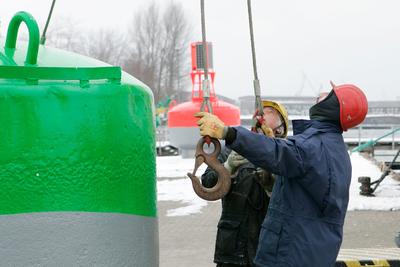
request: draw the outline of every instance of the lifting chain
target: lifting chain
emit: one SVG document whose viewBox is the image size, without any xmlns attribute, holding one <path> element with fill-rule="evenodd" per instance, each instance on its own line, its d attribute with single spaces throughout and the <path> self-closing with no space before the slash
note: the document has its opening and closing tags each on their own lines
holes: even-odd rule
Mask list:
<svg viewBox="0 0 400 267">
<path fill-rule="evenodd" d="M 220 199 L 228 193 L 230 188 L 231 182 L 230 174 L 219 161 L 217 158 L 221 149 L 221 145 L 218 139 L 212 138 L 206 136 L 199 139 L 196 147 L 195 160 L 195 167 L 192 173 L 187 174 L 191 180 L 194 191 L 200 198 L 211 201 Z M 201 14 L 202 36 L 204 79 L 202 82 L 203 100 L 200 110 L 204 112 L 206 107 L 209 113 L 213 113 L 212 106 L 210 100 L 210 82 L 208 79 L 208 64 L 207 47 L 205 25 L 205 21 L 204 0 L 201 0 Z M 195 175 L 198 168 L 202 163 L 205 163 L 216 172 L 218 176 L 218 180 L 215 186 L 211 188 L 207 188 L 202 185 L 199 178 Z M 206 142 L 209 146 L 212 142 L 214 146 L 214 151 L 208 155 L 205 151 L 204 153 L 203 147 Z"/>
</svg>

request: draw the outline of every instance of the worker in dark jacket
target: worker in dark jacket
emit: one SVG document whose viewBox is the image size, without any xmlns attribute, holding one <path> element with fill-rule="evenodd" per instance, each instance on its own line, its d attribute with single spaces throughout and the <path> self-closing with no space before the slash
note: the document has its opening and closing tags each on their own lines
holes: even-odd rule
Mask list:
<svg viewBox="0 0 400 267">
<path fill-rule="evenodd" d="M 266 214 L 269 201 L 269 196 L 272 190 L 274 179 L 272 174 L 257 168 L 246 159 L 237 153 L 226 148 L 220 153 L 218 159 L 232 175 L 232 182 L 230 191 L 222 200 L 222 211 L 218 226 L 215 249 L 214 260 L 218 267 L 254 266 L 253 262 L 258 244 L 259 235 L 262 223 Z M 288 129 L 288 119 L 286 109 L 278 103 L 266 100 L 262 102 L 264 110 L 262 131 L 266 135 L 282 138 L 286 137 Z M 206 171 L 202 176 L 202 184 L 206 187 L 212 187 L 216 184 L 218 177 L 215 171 L 208 167 Z"/>
<path fill-rule="evenodd" d="M 344 221 L 349 198 L 349 188 L 351 177 L 351 162 L 342 136 L 342 132 L 361 123 L 365 118 L 368 108 L 366 97 L 360 89 L 353 85 L 347 85 L 336 86 L 332 84 L 334 88 L 316 104 L 310 108 L 310 120 L 293 121 L 294 136 L 287 139 L 277 139 L 255 134 L 241 127 L 224 127 L 223 123 L 216 117 L 206 113 L 199 122 L 201 134 L 225 140 L 228 147 L 241 154 L 255 165 L 273 173 L 277 174 L 266 218 L 263 223 L 255 262 L 257 266 L 270 267 L 329 267 L 334 265 L 342 241 Z"/>
</svg>

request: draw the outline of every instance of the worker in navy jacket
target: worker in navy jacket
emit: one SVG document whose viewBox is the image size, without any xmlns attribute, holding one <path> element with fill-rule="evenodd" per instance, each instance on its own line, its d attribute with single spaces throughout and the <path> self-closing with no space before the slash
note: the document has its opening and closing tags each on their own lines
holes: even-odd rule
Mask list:
<svg viewBox="0 0 400 267">
<path fill-rule="evenodd" d="M 231 174 L 231 187 L 229 191 L 222 199 L 222 209 L 217 232 L 214 257 L 214 261 L 217 267 L 254 267 L 254 260 L 257 250 L 261 226 L 266 214 L 269 201 L 274 181 L 274 175 L 256 167 L 240 155 L 225 147 L 217 158 Z M 267 100 L 262 100 L 263 112 L 263 124 L 261 130 L 263 134 L 281 138 L 285 138 L 288 131 L 288 117 L 286 109 L 279 103 Z M 208 167 L 201 179 L 204 186 L 209 188 L 215 186 L 218 180 L 218 175 L 212 168 Z"/>
<path fill-rule="evenodd" d="M 342 136 L 342 132 L 361 123 L 364 119 L 368 109 L 366 97 L 360 89 L 353 85 L 347 84 L 335 87 L 332 83 L 333 87 L 329 94 L 322 94 L 317 104 L 310 108 L 310 120 L 293 121 L 293 136 L 286 139 L 273 138 L 251 132 L 241 127 L 227 127 L 215 116 L 204 112 L 198 123 L 201 134 L 221 139 L 225 139 L 227 146 L 246 158 L 255 165 L 277 175 L 266 217 L 262 225 L 257 253 L 255 260 L 256 266 L 269 267 L 333 267 L 342 241 L 344 221 L 349 198 L 349 189 L 351 177 L 351 162 Z"/>
</svg>

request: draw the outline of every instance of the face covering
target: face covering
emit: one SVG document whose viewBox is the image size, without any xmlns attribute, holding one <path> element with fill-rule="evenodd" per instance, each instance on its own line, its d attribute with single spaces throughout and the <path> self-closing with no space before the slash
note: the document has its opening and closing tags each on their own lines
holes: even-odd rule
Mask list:
<svg viewBox="0 0 400 267">
<path fill-rule="evenodd" d="M 337 98 L 333 90 L 331 90 L 327 97 L 323 100 L 321 102 L 317 103 L 311 107 L 309 111 L 310 119 L 314 120 L 323 121 L 327 121 L 340 125 L 340 106 Z"/>
</svg>

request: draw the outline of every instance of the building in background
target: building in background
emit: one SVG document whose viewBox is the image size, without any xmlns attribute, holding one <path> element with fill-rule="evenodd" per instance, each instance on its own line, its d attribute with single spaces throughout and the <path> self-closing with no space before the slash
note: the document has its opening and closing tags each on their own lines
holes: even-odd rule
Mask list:
<svg viewBox="0 0 400 267">
<path fill-rule="evenodd" d="M 368 101 L 369 108 L 367 116 L 364 122 L 358 126 L 347 131 L 343 135 L 346 143 L 351 147 L 358 145 L 361 143 L 376 139 L 400 127 L 400 100 L 393 101 Z M 316 103 L 316 97 L 306 96 L 262 96 L 262 99 L 267 99 L 278 102 L 284 105 L 288 112 L 290 121 L 297 119 L 309 119 L 309 108 Z M 254 106 L 254 96 L 243 96 L 239 98 L 239 103 L 241 114 L 241 125 L 250 129 L 252 122 L 252 117 L 255 109 Z M 385 145 L 393 149 L 400 144 L 400 130 L 379 141 L 381 145 Z M 289 135 L 291 135 L 292 125 L 290 122 Z"/>
</svg>

